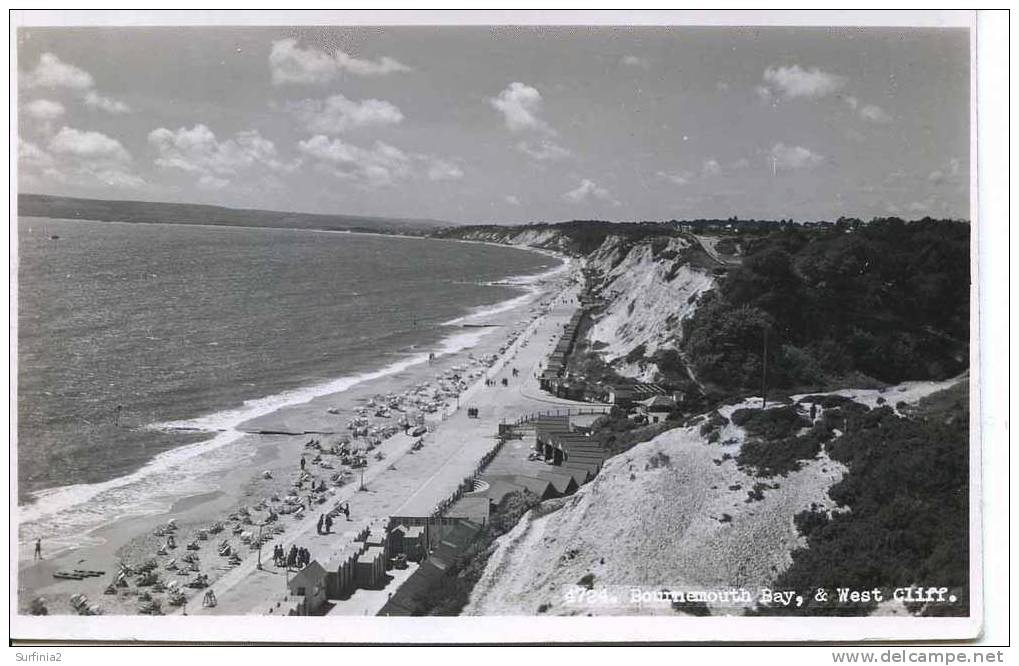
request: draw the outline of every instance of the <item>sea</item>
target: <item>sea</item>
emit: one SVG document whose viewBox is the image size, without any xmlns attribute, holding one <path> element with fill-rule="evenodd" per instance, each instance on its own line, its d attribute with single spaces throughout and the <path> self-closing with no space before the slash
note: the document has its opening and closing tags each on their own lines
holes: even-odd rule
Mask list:
<svg viewBox="0 0 1019 666">
<path fill-rule="evenodd" d="M 528 280 L 561 266 L 555 257 L 507 247 L 433 239 L 303 230 L 107 222 L 23 217 L 18 219 L 17 449 L 18 499 L 22 522 L 49 531 L 60 514 L 77 514 L 65 527 L 83 529 L 140 499 L 126 490 L 162 463 L 199 454 L 226 441 L 222 435 L 244 420 L 325 393 L 339 391 L 427 360 L 428 353 L 451 353 L 477 342 L 478 336 L 460 326 L 465 316 L 503 310 L 529 297 Z"/>
</svg>

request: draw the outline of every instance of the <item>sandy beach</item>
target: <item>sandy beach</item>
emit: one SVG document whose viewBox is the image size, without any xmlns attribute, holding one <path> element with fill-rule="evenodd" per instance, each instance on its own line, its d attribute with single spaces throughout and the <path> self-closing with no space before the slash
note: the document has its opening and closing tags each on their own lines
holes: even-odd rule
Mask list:
<svg viewBox="0 0 1019 666">
<path fill-rule="evenodd" d="M 62 547 L 59 535 L 43 539 L 43 560 L 33 562 L 32 543 L 24 540 L 19 549 L 18 611 L 28 612 L 33 600 L 42 596 L 49 614 L 75 613 L 71 595 L 86 595 L 89 603 L 105 614 L 135 614 L 151 598 L 160 603 L 160 612 L 201 612 L 202 590 L 185 587 L 199 572 L 207 577 L 220 602 L 214 612 L 223 614 L 268 612 L 265 603 L 285 588 L 272 564 L 272 546 L 298 542 L 318 557 L 349 542 L 365 523 L 400 510 L 424 513 L 451 493 L 492 445 L 498 421 L 561 402 L 538 393 L 534 375 L 548 345 L 554 344 L 556 330 L 575 308 L 575 267 L 542 276 L 529 285 L 530 292 L 499 307 L 450 322 L 456 351 L 438 348 L 432 361 L 410 365 L 394 373 L 365 381 L 338 393 L 323 395 L 249 420 L 215 438 L 225 441 L 177 463 L 190 472 L 188 483 L 153 497 L 136 515 L 113 518 L 110 523 L 73 539 L 78 543 Z M 348 424 L 362 412 L 374 427 L 395 424 L 402 415 L 394 409 L 388 418 L 376 417 L 371 403 L 387 396 L 440 407 L 417 418 L 427 427 L 422 450 L 410 452 L 417 437 L 400 432 L 382 440 L 366 455 L 367 467 L 345 471 L 338 457 L 306 448 L 315 439 L 327 450 L 348 440 L 354 450 L 372 438 L 352 438 Z M 316 516 L 340 503 L 350 503 L 350 521 L 340 516 L 330 535 L 315 534 Z M 243 542 L 259 530 L 255 525 L 275 513 L 262 532 L 281 531 L 262 547 L 263 570 L 257 570 L 258 548 Z M 149 560 L 155 562 L 161 585 L 137 587 L 137 568 Z M 296 495 L 309 519 L 279 512 L 287 495 Z M 59 580 L 52 574 L 73 570 L 104 572 L 77 580 Z M 132 568 L 125 587 L 111 586 L 121 562 Z M 217 552 L 226 540 L 241 562 L 233 567 Z M 182 590 L 188 603 L 179 607 L 167 603 L 173 589 Z M 308 468 L 302 490 L 295 490 L 303 454 Z M 522 377 L 503 388 L 501 377 L 512 378 L 510 367 L 520 367 Z M 481 418 L 467 420 L 465 405 L 478 406 Z M 219 522 L 224 531 L 198 536 Z M 362 474 L 369 492 L 358 492 Z M 325 491 L 312 493 L 308 489 L 325 483 Z M 364 614 L 363 601 L 351 604 Z M 172 534 L 175 548 L 165 547 Z M 497 381 L 486 387 L 486 375 Z M 171 519 L 175 529 L 164 531 Z"/>
</svg>

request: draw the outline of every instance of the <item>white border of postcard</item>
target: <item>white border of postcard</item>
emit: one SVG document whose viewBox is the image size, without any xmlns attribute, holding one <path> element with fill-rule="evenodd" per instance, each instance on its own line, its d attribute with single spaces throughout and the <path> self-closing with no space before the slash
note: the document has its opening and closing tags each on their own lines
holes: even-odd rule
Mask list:
<svg viewBox="0 0 1019 666">
<path fill-rule="evenodd" d="M 9 604 L 11 637 L 23 640 L 82 641 L 260 641 L 282 643 L 426 643 L 589 642 L 812 641 L 963 640 L 977 637 L 983 625 L 985 598 L 983 571 L 982 509 L 988 499 L 982 495 L 980 431 L 983 419 L 971 418 L 971 618 L 838 617 L 704 617 L 449 617 L 398 618 L 368 617 L 314 618 L 223 617 L 59 616 L 37 617 L 17 615 L 16 574 L 12 575 Z M 971 164 L 981 167 L 971 169 L 971 220 L 975 221 L 972 238 L 971 363 L 971 415 L 980 414 L 981 398 L 988 390 L 979 352 L 988 332 L 977 327 L 988 295 L 984 263 L 991 239 L 977 208 L 986 204 L 977 189 L 978 173 L 984 166 L 977 153 L 977 14 L 973 11 L 749 11 L 541 11 L 537 10 L 415 11 L 204 11 L 71 10 L 67 11 L 13 11 L 11 23 L 11 75 L 16 71 L 14 41 L 17 27 L 51 25 L 427 25 L 431 24 L 718 25 L 819 25 L 969 27 L 971 31 Z M 11 515 L 11 572 L 17 571 L 17 522 Z M 996 224 L 994 236 L 1008 232 Z M 1000 371 L 987 373 L 1000 383 Z M 988 206 L 998 212 L 1002 205 L 997 201 Z M 1003 429 L 991 424 L 996 436 Z"/>
</svg>

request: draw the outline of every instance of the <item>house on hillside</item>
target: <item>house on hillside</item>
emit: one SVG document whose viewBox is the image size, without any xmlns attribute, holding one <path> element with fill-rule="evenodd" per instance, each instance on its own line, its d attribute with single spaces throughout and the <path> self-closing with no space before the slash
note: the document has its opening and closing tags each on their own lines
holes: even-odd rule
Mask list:
<svg viewBox="0 0 1019 666">
<path fill-rule="evenodd" d="M 636 405 L 639 413 L 646 418 L 648 423 L 658 423 L 667 418 L 670 413 L 676 409 L 676 401 L 673 396 L 661 395 L 655 395 L 651 397 L 643 400 L 637 401 Z"/>
<path fill-rule="evenodd" d="M 639 401 L 657 395 L 663 395 L 667 392 L 663 387 L 657 384 L 641 383 L 620 383 L 607 385 L 605 388 L 604 401 L 610 404 L 625 408 L 629 408 Z"/>
</svg>

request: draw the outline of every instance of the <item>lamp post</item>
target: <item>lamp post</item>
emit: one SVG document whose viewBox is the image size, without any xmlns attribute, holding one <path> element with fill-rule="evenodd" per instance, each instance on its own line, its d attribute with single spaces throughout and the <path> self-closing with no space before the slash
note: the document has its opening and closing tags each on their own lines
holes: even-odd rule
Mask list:
<svg viewBox="0 0 1019 666">
<path fill-rule="evenodd" d="M 263 570 L 262 562 L 261 558 L 263 541 L 262 540 L 262 529 L 265 522 L 261 522 L 258 526 L 259 527 L 258 534 L 258 556 L 256 568 L 260 571 Z"/>
</svg>

